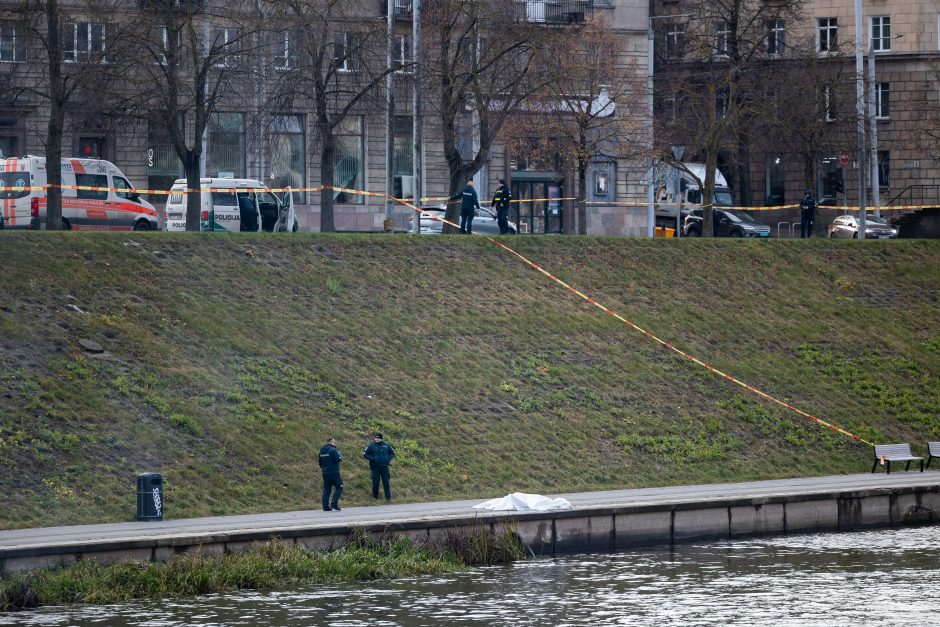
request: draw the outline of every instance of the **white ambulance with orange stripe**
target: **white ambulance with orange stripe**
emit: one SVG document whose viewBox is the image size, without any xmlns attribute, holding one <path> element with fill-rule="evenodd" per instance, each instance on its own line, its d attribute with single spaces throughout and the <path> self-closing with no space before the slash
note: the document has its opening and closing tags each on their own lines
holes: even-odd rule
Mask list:
<svg viewBox="0 0 940 627">
<path fill-rule="evenodd" d="M 78 230 L 154 230 L 158 228 L 157 211 L 151 204 L 141 198 L 118 167 L 106 160 L 68 158 L 61 161 L 62 203 L 63 228 Z M 44 229 L 47 201 L 46 185 L 47 181 L 46 161 L 44 157 L 28 156 L 19 158 L 0 159 L 0 208 L 5 228 L 22 229 Z"/>
</svg>

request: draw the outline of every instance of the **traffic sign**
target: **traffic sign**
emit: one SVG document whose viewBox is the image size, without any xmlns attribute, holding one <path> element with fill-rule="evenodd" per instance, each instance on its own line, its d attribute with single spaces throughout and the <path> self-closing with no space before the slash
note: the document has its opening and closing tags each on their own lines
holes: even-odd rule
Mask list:
<svg viewBox="0 0 940 627">
<path fill-rule="evenodd" d="M 847 165 L 849 162 L 849 154 L 845 151 L 844 150 L 839 153 L 839 160 L 842 165 Z"/>
</svg>

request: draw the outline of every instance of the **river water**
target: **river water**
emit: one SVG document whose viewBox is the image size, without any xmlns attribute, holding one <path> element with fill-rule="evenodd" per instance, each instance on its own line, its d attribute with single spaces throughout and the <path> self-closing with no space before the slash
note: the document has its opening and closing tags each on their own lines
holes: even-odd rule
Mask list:
<svg viewBox="0 0 940 627">
<path fill-rule="evenodd" d="M 268 592 L 245 592 L 115 606 L 51 607 L 32 612 L 0 614 L 0 625 L 82 626 L 87 625 L 170 627 L 188 625 L 235 626 L 282 625 L 332 625 L 336 626 L 507 625 L 916 625 L 937 624 L 940 613 L 940 526 L 729 541 L 600 555 L 594 554 L 528 561 L 505 567 L 484 567 L 460 574 Z"/>
</svg>

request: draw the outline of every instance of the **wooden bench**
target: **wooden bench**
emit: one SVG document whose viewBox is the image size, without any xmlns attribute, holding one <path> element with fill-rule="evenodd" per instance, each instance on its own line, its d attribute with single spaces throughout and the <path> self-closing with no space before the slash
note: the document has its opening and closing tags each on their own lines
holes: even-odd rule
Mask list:
<svg viewBox="0 0 940 627">
<path fill-rule="evenodd" d="M 931 460 L 935 457 L 940 458 L 940 442 L 927 442 L 928 450 L 928 457 L 926 467 L 929 468 Z"/>
<path fill-rule="evenodd" d="M 874 445 L 874 454 L 875 460 L 871 472 L 874 473 L 880 461 L 883 459 L 886 465 L 887 474 L 891 474 L 891 461 L 902 461 L 906 462 L 905 470 L 909 470 L 911 461 L 920 460 L 920 471 L 924 472 L 924 461 L 923 457 L 913 456 L 908 442 L 895 444 Z"/>
</svg>

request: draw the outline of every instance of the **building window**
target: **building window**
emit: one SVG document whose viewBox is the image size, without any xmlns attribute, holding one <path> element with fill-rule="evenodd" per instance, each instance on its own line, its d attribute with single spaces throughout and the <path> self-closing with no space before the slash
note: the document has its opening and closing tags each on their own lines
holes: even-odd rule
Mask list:
<svg viewBox="0 0 940 627">
<path fill-rule="evenodd" d="M 18 143 L 18 138 L 15 136 L 0 136 L 0 159 L 5 159 L 19 156 Z"/>
<path fill-rule="evenodd" d="M 836 50 L 838 45 L 837 37 L 838 31 L 837 18 L 819 18 L 817 21 L 818 26 L 817 35 L 817 50 L 820 52 L 831 52 Z"/>
<path fill-rule="evenodd" d="M 303 119 L 300 115 L 272 115 L 270 134 L 270 166 L 271 188 L 284 188 L 289 187 L 297 189 L 305 188 L 305 139 Z M 306 203 L 306 193 L 298 191 L 292 193 L 296 203 Z"/>
<path fill-rule="evenodd" d="M 2 24 L 0 27 L 0 62 L 23 62 L 26 58 L 26 53 L 25 38 L 21 33 L 17 32 L 16 26 L 9 24 Z"/>
<path fill-rule="evenodd" d="M 334 62 L 337 70 L 344 72 L 353 72 L 359 70 L 360 62 L 360 39 L 358 34 L 342 32 L 334 35 Z"/>
<path fill-rule="evenodd" d="M 208 136 L 208 150 L 206 170 L 208 176 L 214 176 L 222 178 L 245 178 L 245 146 L 244 113 L 215 113 L 210 117 L 207 130 Z"/>
<path fill-rule="evenodd" d="M 728 22 L 722 21 L 716 25 L 715 46 L 715 53 L 719 56 L 727 56 L 730 49 L 730 43 L 732 35 L 731 26 Z"/>
<path fill-rule="evenodd" d="M 184 176 L 183 164 L 180 160 L 167 130 L 164 126 L 151 123 L 148 130 L 148 181 L 147 188 L 153 190 L 170 190 L 175 180 Z M 153 202 L 166 203 L 166 195 L 151 195 L 149 199 Z M 186 128 L 181 119 L 181 127 Z"/>
<path fill-rule="evenodd" d="M 879 186 L 884 187 L 890 187 L 890 153 L 887 151 L 878 151 L 878 176 Z"/>
<path fill-rule="evenodd" d="M 80 136 L 78 140 L 77 155 L 83 159 L 107 159 L 107 150 L 108 142 L 106 137 L 98 136 Z"/>
<path fill-rule="evenodd" d="M 882 118 L 890 118 L 890 83 L 886 82 L 876 84 L 876 117 L 881 119 Z"/>
<path fill-rule="evenodd" d="M 413 175 L 413 121 L 411 116 L 395 116 L 393 123 L 393 137 L 394 149 L 393 156 L 394 194 L 396 198 L 413 198 L 414 194 Z"/>
<path fill-rule="evenodd" d="M 168 31 L 165 26 L 156 26 L 153 31 L 154 39 L 153 43 L 155 47 L 153 54 L 157 56 L 156 62 L 165 66 L 171 53 L 178 59 L 180 51 L 180 33 L 178 30 Z"/>
<path fill-rule="evenodd" d="M 778 55 L 783 54 L 785 46 L 785 22 L 781 19 L 769 20 L 766 24 L 766 50 L 769 55 Z"/>
<path fill-rule="evenodd" d="M 397 41 L 395 42 L 394 61 L 397 65 L 396 73 L 403 74 L 413 74 L 412 64 L 412 39 L 410 35 L 402 35 L 397 37 Z"/>
<path fill-rule="evenodd" d="M 105 37 L 105 24 L 86 22 L 69 22 L 63 30 L 63 61 L 70 63 L 85 63 L 93 61 L 106 62 L 105 53 L 106 44 Z"/>
<path fill-rule="evenodd" d="M 364 145 L 362 116 L 348 116 L 337 125 L 334 132 L 336 147 L 334 162 L 334 186 L 340 188 L 360 190 L 364 191 Z M 347 203 L 364 204 L 364 196 L 360 194 L 355 194 L 339 191 L 334 191 L 334 201 L 338 203 Z"/>
<path fill-rule="evenodd" d="M 284 31 L 272 33 L 273 59 L 273 64 L 275 69 L 280 70 L 292 70 L 299 68 L 299 53 L 300 39 L 301 35 L 299 31 Z"/>
<path fill-rule="evenodd" d="M 668 59 L 677 59 L 681 57 L 684 46 L 685 32 L 684 25 L 680 23 L 671 23 L 666 25 L 665 44 L 665 53 Z"/>
<path fill-rule="evenodd" d="M 729 100 L 729 92 L 727 88 L 720 88 L 716 94 L 715 111 L 716 119 L 722 119 L 728 114 Z"/>
<path fill-rule="evenodd" d="M 612 187 L 611 182 L 616 177 L 611 174 L 615 169 L 615 164 L 611 163 L 599 163 L 594 173 L 594 197 L 604 199 L 611 201 L 615 200 L 615 191 Z"/>
<path fill-rule="evenodd" d="M 217 59 L 215 67 L 235 68 L 239 66 L 240 62 L 240 51 L 241 47 L 240 30 L 236 28 L 218 28 L 214 30 L 212 45 L 209 55 Z"/>
<path fill-rule="evenodd" d="M 887 51 L 891 49 L 891 29 L 889 16 L 870 17 L 871 50 L 876 51 Z"/>
<path fill-rule="evenodd" d="M 765 206 L 776 206 L 785 204 L 785 171 L 782 157 L 776 155 L 767 157 L 765 167 L 766 176 L 765 179 Z"/>
<path fill-rule="evenodd" d="M 836 120 L 836 111 L 833 91 L 833 87 L 830 83 L 823 86 L 823 98 L 824 120 L 827 122 L 832 122 Z"/>
</svg>

